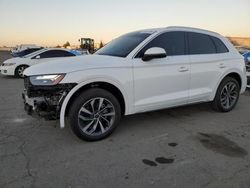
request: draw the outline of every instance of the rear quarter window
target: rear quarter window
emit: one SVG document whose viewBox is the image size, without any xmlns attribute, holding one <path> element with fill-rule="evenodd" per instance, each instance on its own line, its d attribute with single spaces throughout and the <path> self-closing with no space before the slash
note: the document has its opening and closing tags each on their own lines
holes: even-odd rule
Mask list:
<svg viewBox="0 0 250 188">
<path fill-rule="evenodd" d="M 213 41 L 216 47 L 217 54 L 218 53 L 226 53 L 230 51 L 228 49 L 225 45 L 219 38 L 211 36 L 211 38 Z"/>
</svg>

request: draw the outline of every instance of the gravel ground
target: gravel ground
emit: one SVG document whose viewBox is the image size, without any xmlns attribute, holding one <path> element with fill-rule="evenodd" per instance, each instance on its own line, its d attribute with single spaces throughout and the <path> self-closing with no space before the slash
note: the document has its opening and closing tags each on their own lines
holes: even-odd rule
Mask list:
<svg viewBox="0 0 250 188">
<path fill-rule="evenodd" d="M 250 187 L 250 115 L 250 91 L 243 94 L 235 110 L 229 113 L 219 113 L 212 111 L 209 104 L 202 104 L 153 112 L 124 117 L 115 133 L 108 138 L 102 141 L 90 143 L 79 140 L 68 127 L 64 129 L 59 129 L 57 121 L 47 121 L 30 117 L 24 112 L 21 97 L 24 82 L 20 79 L 0 76 L 0 187 L 105 187 L 109 188 L 114 187 L 211 187 Z M 10 57 L 8 53 L 0 51 L 0 62 Z"/>
</svg>

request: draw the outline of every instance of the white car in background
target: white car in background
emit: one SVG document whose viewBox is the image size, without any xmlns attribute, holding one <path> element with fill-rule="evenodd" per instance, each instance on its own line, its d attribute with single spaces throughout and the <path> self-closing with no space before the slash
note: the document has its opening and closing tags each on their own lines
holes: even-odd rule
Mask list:
<svg viewBox="0 0 250 188">
<path fill-rule="evenodd" d="M 65 49 L 57 48 L 46 48 L 27 55 L 23 57 L 18 57 L 9 59 L 3 62 L 3 63 L 0 67 L 0 71 L 2 75 L 14 76 L 22 78 L 23 76 L 23 72 L 26 68 L 36 64 L 53 60 L 66 57 L 69 57 L 81 55 L 80 53 L 74 50 Z"/>
<path fill-rule="evenodd" d="M 93 55 L 63 59 L 30 67 L 24 72 L 25 76 L 24 82 L 25 88 L 23 95 L 26 110 L 29 114 L 36 113 L 49 119 L 60 118 L 60 128 L 64 127 L 66 117 L 74 133 L 82 139 L 93 141 L 102 139 L 110 135 L 116 128 L 122 115 L 126 115 L 190 104 L 204 102 L 211 102 L 214 109 L 221 112 L 229 112 L 235 107 L 241 94 L 246 90 L 246 70 L 244 59 L 227 39 L 217 33 L 199 29 L 180 27 L 170 27 L 166 28 L 145 30 L 129 33 L 114 40 L 99 50 Z"/>
<path fill-rule="evenodd" d="M 41 48 L 41 46 L 38 46 L 34 44 L 20 44 L 22 45 L 18 45 L 12 49 L 11 48 L 11 53 L 17 53 L 26 49 L 39 48 Z"/>
</svg>

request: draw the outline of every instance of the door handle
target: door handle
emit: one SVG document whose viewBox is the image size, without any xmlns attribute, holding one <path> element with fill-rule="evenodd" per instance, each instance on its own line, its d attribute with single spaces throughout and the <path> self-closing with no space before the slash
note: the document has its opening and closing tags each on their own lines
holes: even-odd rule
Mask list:
<svg viewBox="0 0 250 188">
<path fill-rule="evenodd" d="M 189 69 L 186 67 L 183 66 L 179 68 L 179 72 L 187 72 Z"/>
<path fill-rule="evenodd" d="M 219 68 L 226 68 L 226 65 L 224 63 L 220 63 L 222 64 L 219 64 Z"/>
</svg>

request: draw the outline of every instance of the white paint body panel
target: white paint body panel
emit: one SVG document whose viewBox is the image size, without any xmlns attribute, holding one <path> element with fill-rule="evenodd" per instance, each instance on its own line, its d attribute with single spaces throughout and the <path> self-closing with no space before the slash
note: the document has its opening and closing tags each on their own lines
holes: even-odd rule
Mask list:
<svg viewBox="0 0 250 188">
<path fill-rule="evenodd" d="M 217 89 L 222 79 L 229 73 L 237 73 L 241 78 L 242 83 L 241 92 L 244 92 L 246 87 L 246 73 L 243 59 L 237 51 L 228 40 L 216 33 L 198 29 L 179 27 L 169 27 L 160 29 L 144 30 L 148 32 L 155 32 L 140 44 L 125 58 L 97 55 L 81 56 L 54 61 L 33 66 L 25 70 L 24 74 L 28 76 L 47 74 L 58 74 L 62 73 L 67 74 L 60 83 L 78 83 L 67 95 L 62 105 L 60 115 L 60 127 L 65 127 L 65 113 L 68 102 L 74 93 L 87 84 L 95 82 L 106 82 L 111 84 L 118 88 L 123 95 L 125 102 L 125 115 L 154 110 L 193 103 L 213 100 Z M 138 51 L 146 44 L 158 35 L 164 32 L 170 31 L 192 31 L 206 34 L 220 38 L 225 44 L 230 52 L 223 54 L 201 55 L 193 55 L 171 56 L 164 58 L 152 60 L 144 63 L 140 58 L 134 58 Z"/>
</svg>

